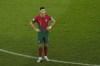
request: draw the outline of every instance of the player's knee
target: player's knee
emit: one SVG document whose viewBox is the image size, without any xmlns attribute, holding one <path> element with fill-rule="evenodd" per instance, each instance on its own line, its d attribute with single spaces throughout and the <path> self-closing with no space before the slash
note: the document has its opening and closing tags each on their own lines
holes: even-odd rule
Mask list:
<svg viewBox="0 0 100 66">
<path fill-rule="evenodd" d="M 39 44 L 39 47 L 43 47 L 43 44 Z"/>
<path fill-rule="evenodd" d="M 49 44 L 45 44 L 43 45 L 47 47 L 48 45 Z"/>
</svg>

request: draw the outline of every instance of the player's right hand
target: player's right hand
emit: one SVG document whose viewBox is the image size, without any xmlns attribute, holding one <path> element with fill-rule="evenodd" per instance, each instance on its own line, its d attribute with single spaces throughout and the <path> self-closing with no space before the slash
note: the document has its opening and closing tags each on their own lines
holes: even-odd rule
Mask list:
<svg viewBox="0 0 100 66">
<path fill-rule="evenodd" d="M 40 29 L 36 28 L 35 30 L 36 32 L 40 32 Z"/>
</svg>

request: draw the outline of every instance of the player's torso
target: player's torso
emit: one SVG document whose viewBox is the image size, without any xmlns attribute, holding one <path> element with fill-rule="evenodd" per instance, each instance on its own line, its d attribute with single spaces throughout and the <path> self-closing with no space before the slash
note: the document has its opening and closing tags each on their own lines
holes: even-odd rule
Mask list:
<svg viewBox="0 0 100 66">
<path fill-rule="evenodd" d="M 43 17 L 39 16 L 36 18 L 38 18 L 37 21 L 39 28 L 47 29 L 46 28 L 48 27 L 48 23 L 50 19 L 50 16 L 47 16 L 47 15 Z"/>
</svg>

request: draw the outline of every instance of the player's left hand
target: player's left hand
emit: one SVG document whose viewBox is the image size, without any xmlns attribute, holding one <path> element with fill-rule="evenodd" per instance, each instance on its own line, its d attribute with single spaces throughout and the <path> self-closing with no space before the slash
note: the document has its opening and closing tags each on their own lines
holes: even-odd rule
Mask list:
<svg viewBox="0 0 100 66">
<path fill-rule="evenodd" d="M 45 29 L 48 30 L 49 30 L 53 27 L 50 26 Z"/>
</svg>

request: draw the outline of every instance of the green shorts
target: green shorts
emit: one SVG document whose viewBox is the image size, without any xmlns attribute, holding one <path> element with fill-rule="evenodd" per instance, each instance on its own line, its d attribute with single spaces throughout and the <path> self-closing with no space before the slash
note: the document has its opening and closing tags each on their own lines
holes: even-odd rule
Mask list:
<svg viewBox="0 0 100 66">
<path fill-rule="evenodd" d="M 47 44 L 48 42 L 49 31 L 44 29 L 41 29 L 41 32 L 38 32 L 38 44 L 43 44 L 41 43 Z"/>
</svg>

